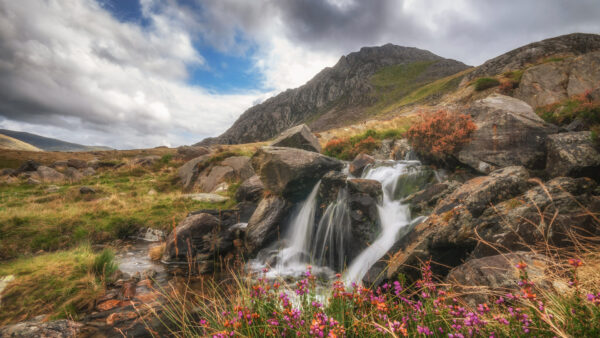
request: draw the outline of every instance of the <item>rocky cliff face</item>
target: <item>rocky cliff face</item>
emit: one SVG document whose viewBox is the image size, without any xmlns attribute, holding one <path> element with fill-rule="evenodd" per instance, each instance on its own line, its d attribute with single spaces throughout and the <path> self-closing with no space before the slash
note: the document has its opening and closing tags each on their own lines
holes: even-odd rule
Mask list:
<svg viewBox="0 0 600 338">
<path fill-rule="evenodd" d="M 275 136 L 280 132 L 292 126 L 307 122 L 313 130 L 322 130 L 359 119 L 365 112 L 364 108 L 374 103 L 375 98 L 371 95 L 373 88 L 370 79 L 378 71 L 385 67 L 404 64 L 408 65 L 418 62 L 425 62 L 426 66 L 413 81 L 424 84 L 469 68 L 464 63 L 443 58 L 428 51 L 388 44 L 380 47 L 366 47 L 361 50 L 342 57 L 334 67 L 324 69 L 302 87 L 290 89 L 251 108 L 244 112 L 231 128 L 219 137 L 206 139 L 200 144 L 232 144 L 266 140 Z"/>
</svg>

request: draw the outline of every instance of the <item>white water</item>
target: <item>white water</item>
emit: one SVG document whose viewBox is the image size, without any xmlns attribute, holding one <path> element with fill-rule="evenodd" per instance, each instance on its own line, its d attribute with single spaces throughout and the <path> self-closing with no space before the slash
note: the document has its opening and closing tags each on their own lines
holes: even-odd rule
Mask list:
<svg viewBox="0 0 600 338">
<path fill-rule="evenodd" d="M 398 200 L 394 200 L 400 179 L 405 174 L 420 176 L 420 162 L 415 160 L 379 163 L 366 169 L 361 178 L 376 180 L 382 184 L 383 192 L 382 203 L 377 206 L 381 231 L 375 241 L 350 262 L 346 261 L 345 245 L 350 231 L 350 214 L 347 189 L 341 189 L 335 202 L 328 206 L 318 224 L 315 224 L 317 197 L 320 181 L 313 189 L 309 196 L 299 207 L 297 212 L 290 223 L 283 243 L 286 247 L 276 251 L 272 248 L 260 259 L 255 260 L 251 267 L 257 271 L 268 265 L 267 261 L 274 258 L 274 263 L 266 276 L 272 278 L 278 278 L 283 276 L 296 277 L 301 276 L 309 263 L 313 263 L 313 272 L 331 276 L 334 270 L 341 270 L 347 263 L 351 263 L 344 274 L 345 281 L 360 283 L 371 267 L 384 256 L 399 238 L 403 234 L 415 224 L 422 221 L 425 217 L 411 219 L 409 206 Z"/>
<path fill-rule="evenodd" d="M 379 259 L 383 257 L 396 241 L 400 230 L 411 223 L 411 219 L 409 206 L 393 199 L 397 187 L 399 176 L 407 173 L 408 169 L 420 164 L 418 161 L 401 161 L 389 166 L 381 166 L 369 168 L 363 175 L 363 178 L 376 180 L 381 182 L 383 190 L 383 199 L 382 204 L 378 206 L 379 217 L 382 230 L 377 239 L 354 259 L 344 275 L 344 279 L 349 283 L 353 282 L 360 283 L 367 272 Z"/>
</svg>

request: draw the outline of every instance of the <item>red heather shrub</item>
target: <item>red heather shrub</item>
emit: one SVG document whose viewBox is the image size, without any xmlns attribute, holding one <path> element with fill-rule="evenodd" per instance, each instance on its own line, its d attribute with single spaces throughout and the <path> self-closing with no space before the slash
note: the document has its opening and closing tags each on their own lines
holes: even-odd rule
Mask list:
<svg viewBox="0 0 600 338">
<path fill-rule="evenodd" d="M 379 147 L 381 142 L 380 141 L 375 139 L 371 136 L 366 137 L 368 138 L 362 140 L 355 144 L 352 150 L 352 155 L 353 157 L 363 152 L 367 153 L 371 153 Z"/>
<path fill-rule="evenodd" d="M 500 93 L 501 93 L 505 95 L 509 95 L 513 92 L 514 86 L 514 84 L 510 81 L 502 81 L 499 87 L 498 86 Z"/>
<path fill-rule="evenodd" d="M 339 158 L 345 158 L 350 156 L 350 149 L 353 147 L 349 139 L 336 139 L 329 140 L 323 149 L 324 154 L 328 156 Z"/>
<path fill-rule="evenodd" d="M 461 114 L 451 114 L 444 110 L 440 110 L 433 114 L 429 115 L 422 115 L 422 121 L 412 126 L 407 133 L 407 137 L 411 145 L 418 153 L 431 156 L 438 159 L 445 159 L 455 152 L 464 144 L 469 143 L 471 133 L 477 128 L 469 115 Z"/>
</svg>

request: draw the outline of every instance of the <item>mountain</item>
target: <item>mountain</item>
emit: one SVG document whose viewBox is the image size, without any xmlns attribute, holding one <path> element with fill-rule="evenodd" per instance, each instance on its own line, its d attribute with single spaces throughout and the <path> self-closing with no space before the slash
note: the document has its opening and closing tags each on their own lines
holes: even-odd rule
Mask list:
<svg viewBox="0 0 600 338">
<path fill-rule="evenodd" d="M 290 89 L 246 110 L 230 128 L 219 137 L 206 139 L 199 143 L 203 145 L 214 144 L 234 144 L 268 140 L 289 127 L 305 122 L 315 131 L 325 130 L 358 121 L 384 112 L 393 103 L 401 100 L 417 88 L 434 81 L 466 70 L 470 67 L 458 61 L 443 58 L 428 51 L 415 48 L 387 44 L 379 47 L 365 47 L 358 51 L 341 57 L 335 66 L 326 68 L 301 87 L 294 89 Z M 460 80 L 448 84 L 456 87 Z"/>
<path fill-rule="evenodd" d="M 43 150 L 44 151 L 71 151 L 75 152 L 80 151 L 109 150 L 113 148 L 98 146 L 89 146 L 72 143 L 52 138 L 45 137 L 31 133 L 0 129 L 0 134 L 25 143 L 32 146 L 37 149 L 37 151 Z"/>
<path fill-rule="evenodd" d="M 36 147 L 24 142 L 6 135 L 0 134 L 0 149 L 16 150 L 21 151 L 42 151 L 42 150 Z"/>
</svg>

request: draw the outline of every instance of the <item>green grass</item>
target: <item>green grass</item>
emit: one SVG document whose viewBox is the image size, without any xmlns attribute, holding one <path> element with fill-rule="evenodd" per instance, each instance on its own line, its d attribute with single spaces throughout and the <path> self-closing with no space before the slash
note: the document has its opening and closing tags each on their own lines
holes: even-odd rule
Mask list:
<svg viewBox="0 0 600 338">
<path fill-rule="evenodd" d="M 412 92 L 397 103 L 398 106 L 413 104 L 426 100 L 427 98 L 444 95 L 444 94 L 448 93 L 457 88 L 465 74 L 459 73 L 433 82 L 422 87 Z"/>
<path fill-rule="evenodd" d="M 363 152 L 369 153 L 379 146 L 382 140 L 387 139 L 400 139 L 408 129 L 409 125 L 400 128 L 379 130 L 370 129 L 360 134 L 341 139 L 334 139 L 327 143 L 323 149 L 325 155 L 344 160 L 352 160 L 357 155 Z"/>
<path fill-rule="evenodd" d="M 480 78 L 476 80 L 475 80 L 474 84 L 476 92 L 477 91 L 481 91 L 500 85 L 500 81 L 494 78 L 484 77 L 485 78 Z"/>
<path fill-rule="evenodd" d="M 84 245 L 70 250 L 17 259 L 7 262 L 0 263 L 0 276 L 12 275 L 15 279 L 10 282 L 2 294 L 2 311 L 0 311 L 0 325 L 22 320 L 42 314 L 50 314 L 52 318 L 71 317 L 77 318 L 78 313 L 89 310 L 93 307 L 95 299 L 104 292 L 104 280 L 117 269 L 112 251 L 106 250 L 99 254 L 93 253 L 88 245 Z"/>
</svg>

